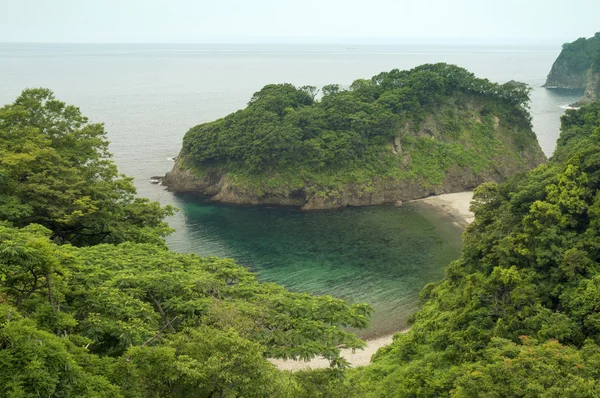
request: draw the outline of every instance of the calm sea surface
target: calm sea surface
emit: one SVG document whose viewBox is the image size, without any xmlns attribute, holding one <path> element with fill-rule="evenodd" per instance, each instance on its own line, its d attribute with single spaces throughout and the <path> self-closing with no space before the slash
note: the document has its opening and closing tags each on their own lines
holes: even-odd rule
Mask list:
<svg viewBox="0 0 600 398">
<path fill-rule="evenodd" d="M 582 93 L 540 89 L 560 47 L 500 47 L 297 45 L 82 45 L 0 44 L 0 103 L 10 103 L 25 87 L 46 87 L 52 89 L 60 100 L 79 106 L 92 121 L 105 123 L 115 160 L 121 172 L 133 176 L 140 195 L 165 203 L 174 204 L 182 210 L 169 222 L 178 231 L 167 240 L 175 251 L 231 257 L 257 272 L 262 280 L 280 283 L 293 290 L 333 295 L 351 300 L 370 302 L 376 309 L 372 328 L 362 335 L 369 336 L 387 333 L 403 328 L 409 314 L 415 310 L 418 292 L 426 283 L 441 279 L 445 265 L 460 254 L 460 232 L 448 219 L 430 210 L 414 206 L 365 208 L 311 213 L 303 213 L 293 209 L 238 207 L 199 203 L 184 196 L 175 196 L 147 182 L 149 176 L 165 174 L 173 165 L 169 158 L 178 155 L 183 135 L 191 126 L 216 119 L 245 106 L 251 95 L 266 84 L 287 82 L 299 85 L 349 84 L 356 78 L 366 78 L 394 68 L 407 69 L 424 63 L 447 62 L 467 68 L 478 76 L 501 83 L 514 79 L 533 86 L 531 108 L 534 130 L 546 155 L 552 154 L 559 131 L 559 119 L 566 105 L 577 100 Z"/>
</svg>

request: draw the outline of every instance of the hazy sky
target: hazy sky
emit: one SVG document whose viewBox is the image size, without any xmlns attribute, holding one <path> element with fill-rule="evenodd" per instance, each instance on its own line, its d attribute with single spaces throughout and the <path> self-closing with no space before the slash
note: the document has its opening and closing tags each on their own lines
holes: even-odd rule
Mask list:
<svg viewBox="0 0 600 398">
<path fill-rule="evenodd" d="M 579 0 L 575 2 L 564 0 L 298 0 L 69 0 L 0 0 L 0 42 L 272 42 L 339 42 L 370 42 L 385 38 L 403 39 L 430 38 L 444 38 L 447 42 L 462 39 L 479 42 L 516 40 L 558 42 L 570 41 L 581 36 L 589 37 L 600 30 L 600 0 Z"/>
</svg>

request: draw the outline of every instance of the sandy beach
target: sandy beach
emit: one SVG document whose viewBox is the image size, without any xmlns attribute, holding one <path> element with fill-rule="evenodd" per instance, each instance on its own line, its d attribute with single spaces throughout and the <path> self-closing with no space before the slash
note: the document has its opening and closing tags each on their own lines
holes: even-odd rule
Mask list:
<svg viewBox="0 0 600 398">
<path fill-rule="evenodd" d="M 461 192 L 457 193 L 445 194 L 415 200 L 411 202 L 423 203 L 434 207 L 444 211 L 450 214 L 460 226 L 465 227 L 474 220 L 474 215 L 469 209 L 471 201 L 473 197 L 473 192 Z"/>
<path fill-rule="evenodd" d="M 352 367 L 364 366 L 369 364 L 372 356 L 381 347 L 391 344 L 393 340 L 393 335 L 390 335 L 367 341 L 367 347 L 362 350 L 356 350 L 353 354 L 351 349 L 341 349 L 341 356 L 348 360 Z M 286 370 L 295 371 L 312 369 L 325 368 L 329 367 L 329 361 L 321 357 L 308 361 L 281 360 L 279 359 L 270 359 L 268 360 L 281 370 Z"/>
<path fill-rule="evenodd" d="M 464 228 L 473 221 L 474 217 L 473 213 L 469 211 L 470 203 L 473 196 L 473 192 L 458 192 L 460 193 L 444 194 L 420 199 L 413 201 L 426 204 L 448 213 L 454 218 L 456 223 Z M 393 334 L 367 341 L 367 346 L 362 350 L 357 350 L 353 353 L 351 349 L 345 349 L 341 350 L 341 355 L 348 360 L 352 367 L 365 366 L 369 364 L 372 356 L 381 347 L 391 344 L 393 340 Z M 297 371 L 302 370 L 324 368 L 329 367 L 329 362 L 325 359 L 321 357 L 308 361 L 298 361 L 290 360 L 270 359 L 268 360 L 281 370 Z M 400 332 L 403 333 L 409 329 Z"/>
</svg>

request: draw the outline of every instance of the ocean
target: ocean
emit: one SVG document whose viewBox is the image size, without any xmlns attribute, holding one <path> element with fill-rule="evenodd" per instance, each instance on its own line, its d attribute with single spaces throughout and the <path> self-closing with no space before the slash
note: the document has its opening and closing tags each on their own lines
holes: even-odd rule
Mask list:
<svg viewBox="0 0 600 398">
<path fill-rule="evenodd" d="M 392 332 L 405 326 L 408 315 L 416 309 L 418 292 L 426 283 L 443 278 L 443 267 L 460 254 L 460 233 L 448 219 L 422 208 L 408 206 L 400 209 L 386 206 L 362 209 L 346 209 L 329 212 L 303 213 L 294 209 L 238 207 L 200 203 L 186 196 L 176 196 L 148 182 L 149 176 L 164 175 L 173 166 L 172 159 L 179 152 L 183 135 L 192 126 L 217 119 L 244 107 L 254 92 L 271 83 L 321 86 L 334 83 L 346 86 L 358 78 L 368 78 L 382 71 L 411 68 L 424 63 L 448 62 L 464 67 L 479 76 L 500 84 L 513 79 L 532 86 L 531 107 L 534 130 L 545 153 L 550 157 L 559 133 L 559 120 L 567 105 L 576 101 L 583 92 L 540 88 L 561 47 L 522 46 L 298 45 L 163 45 L 0 44 L 0 102 L 11 103 L 25 87 L 44 87 L 52 89 L 58 99 L 77 106 L 93 121 L 105 124 L 114 159 L 121 172 L 134 177 L 139 195 L 177 206 L 182 210 L 168 221 L 177 231 L 167 239 L 169 246 L 175 251 L 232 257 L 255 271 L 262 280 L 280 283 L 293 290 L 332 295 L 355 301 L 367 301 L 376 308 L 373 326 L 361 334 L 368 337 Z"/>
</svg>

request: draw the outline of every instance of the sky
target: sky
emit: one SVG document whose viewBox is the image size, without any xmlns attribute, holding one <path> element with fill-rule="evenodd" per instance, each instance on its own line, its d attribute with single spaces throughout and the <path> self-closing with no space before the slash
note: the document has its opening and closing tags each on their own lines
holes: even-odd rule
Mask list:
<svg viewBox="0 0 600 398">
<path fill-rule="evenodd" d="M 0 42 L 95 43 L 335 43 L 382 43 L 427 41 L 436 42 L 534 42 L 563 43 L 581 37 L 588 37 L 600 30 L 600 0 L 581 0 L 574 2 L 551 0 L 295 0 L 7 0 L 0 0 Z"/>
</svg>

